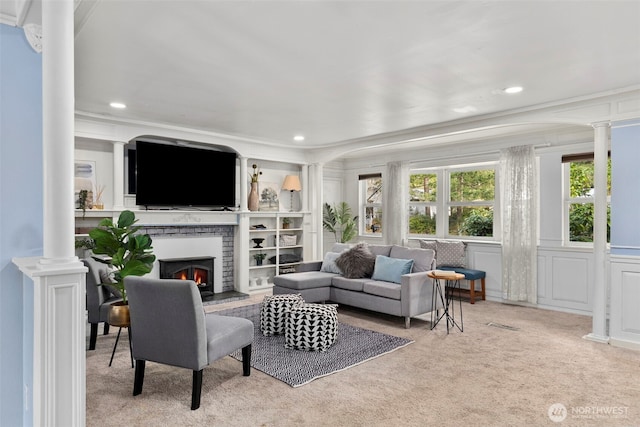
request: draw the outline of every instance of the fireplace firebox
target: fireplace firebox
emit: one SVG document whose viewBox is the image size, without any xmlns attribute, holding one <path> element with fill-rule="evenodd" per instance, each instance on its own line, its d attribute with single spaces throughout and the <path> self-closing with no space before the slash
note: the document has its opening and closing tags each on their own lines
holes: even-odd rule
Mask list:
<svg viewBox="0 0 640 427">
<path fill-rule="evenodd" d="M 201 295 L 202 300 L 211 299 L 214 294 L 214 263 L 215 257 L 199 257 L 195 258 L 182 258 L 160 259 L 159 264 L 160 270 L 159 274 L 161 279 L 171 279 L 192 280 L 196 283 Z"/>
</svg>

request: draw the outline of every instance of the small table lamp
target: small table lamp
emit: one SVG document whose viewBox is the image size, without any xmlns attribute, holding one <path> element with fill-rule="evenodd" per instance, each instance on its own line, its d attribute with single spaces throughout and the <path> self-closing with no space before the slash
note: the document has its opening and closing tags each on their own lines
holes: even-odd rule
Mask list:
<svg viewBox="0 0 640 427">
<path fill-rule="evenodd" d="M 301 183 L 299 177 L 296 175 L 287 175 L 285 178 L 281 189 L 285 191 L 290 191 L 291 195 L 290 200 L 290 212 L 293 212 L 293 191 L 301 191 Z"/>
</svg>

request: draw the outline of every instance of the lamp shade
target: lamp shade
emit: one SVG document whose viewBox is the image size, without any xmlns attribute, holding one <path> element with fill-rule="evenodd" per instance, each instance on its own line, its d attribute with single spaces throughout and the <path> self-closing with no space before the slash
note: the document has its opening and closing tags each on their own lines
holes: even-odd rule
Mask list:
<svg viewBox="0 0 640 427">
<path fill-rule="evenodd" d="M 291 191 L 301 191 L 301 183 L 299 177 L 296 175 L 287 175 L 284 180 L 284 181 L 282 185 L 282 190 Z"/>
</svg>

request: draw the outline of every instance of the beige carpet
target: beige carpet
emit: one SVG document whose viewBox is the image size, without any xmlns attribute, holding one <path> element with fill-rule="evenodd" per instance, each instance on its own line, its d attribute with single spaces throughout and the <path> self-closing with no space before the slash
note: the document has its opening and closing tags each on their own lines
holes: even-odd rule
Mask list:
<svg viewBox="0 0 640 427">
<path fill-rule="evenodd" d="M 133 398 L 132 393 L 134 371 L 130 364 L 127 339 L 121 340 L 111 369 L 108 365 L 116 333 L 98 336 L 96 351 L 87 351 L 87 426 L 204 426 L 468 426 L 623 426 L 640 425 L 640 352 L 608 346 L 581 339 L 591 328 L 591 317 L 482 301 L 472 305 L 464 302 L 464 333 L 454 330 L 447 336 L 444 322 L 431 331 L 427 320 L 412 319 L 412 329 L 404 330 L 404 320 L 346 307 L 339 307 L 339 321 L 415 340 L 414 344 L 349 369 L 317 380 L 295 389 L 255 369 L 248 378 L 241 375 L 241 363 L 227 356 L 205 369 L 201 409 L 190 411 L 191 374 L 188 370 L 147 363 L 143 393 Z M 567 412 L 563 423 L 554 423 L 547 413 L 553 404 L 563 404 Z M 206 307 L 207 312 L 259 302 L 262 297 L 258 295 L 246 300 Z M 499 325 L 518 328 L 512 331 Z"/>
</svg>

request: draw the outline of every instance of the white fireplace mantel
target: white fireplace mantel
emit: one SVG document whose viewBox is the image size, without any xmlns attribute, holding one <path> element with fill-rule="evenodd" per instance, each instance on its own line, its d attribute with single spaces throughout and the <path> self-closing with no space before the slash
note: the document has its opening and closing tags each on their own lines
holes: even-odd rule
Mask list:
<svg viewBox="0 0 640 427">
<path fill-rule="evenodd" d="M 231 211 L 210 211 L 188 210 L 146 210 L 128 209 L 133 212 L 138 220 L 137 225 L 159 226 L 164 225 L 170 226 L 183 225 L 238 225 L 238 221 L 239 212 Z M 116 221 L 122 210 L 88 210 L 84 213 L 80 210 L 76 210 L 76 217 L 97 218 L 111 217 Z"/>
</svg>

